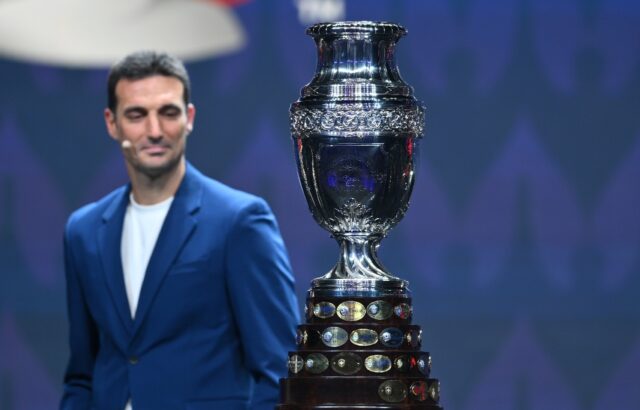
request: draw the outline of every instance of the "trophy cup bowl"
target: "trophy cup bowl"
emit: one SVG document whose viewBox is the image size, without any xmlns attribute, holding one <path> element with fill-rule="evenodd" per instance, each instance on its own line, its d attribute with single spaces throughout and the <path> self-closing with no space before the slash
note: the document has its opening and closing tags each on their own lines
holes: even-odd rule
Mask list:
<svg viewBox="0 0 640 410">
<path fill-rule="evenodd" d="M 407 209 L 414 181 L 418 143 L 423 134 L 424 108 L 413 96 L 413 89 L 401 79 L 394 57 L 395 44 L 406 32 L 403 27 L 392 23 L 344 22 L 320 24 L 311 27 L 306 32 L 315 39 L 318 50 L 318 62 L 315 76 L 302 90 L 301 98 L 291 106 L 291 124 L 300 181 L 310 209 L 317 223 L 330 232 L 340 245 L 340 258 L 330 272 L 312 282 L 314 290 L 371 290 L 387 292 L 406 291 L 406 282 L 392 275 L 377 258 L 377 248 L 390 229 L 400 221 Z"/>
</svg>

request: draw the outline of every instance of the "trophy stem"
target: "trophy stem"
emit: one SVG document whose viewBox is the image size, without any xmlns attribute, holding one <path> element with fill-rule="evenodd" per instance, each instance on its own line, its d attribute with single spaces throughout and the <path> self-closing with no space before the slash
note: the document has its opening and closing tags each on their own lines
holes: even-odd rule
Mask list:
<svg viewBox="0 0 640 410">
<path fill-rule="evenodd" d="M 336 237 L 340 245 L 341 250 L 338 262 L 327 274 L 312 281 L 312 288 L 310 292 L 317 296 L 322 295 L 353 295 L 367 296 L 372 295 L 392 295 L 409 297 L 410 293 L 407 281 L 401 279 L 389 274 L 378 259 L 377 252 L 382 236 L 378 235 L 345 234 Z"/>
<path fill-rule="evenodd" d="M 376 235 L 347 234 L 336 237 L 340 245 L 340 257 L 337 263 L 332 270 L 323 277 L 325 279 L 369 279 L 385 281 L 394 280 L 399 280 L 399 278 L 390 275 L 382 265 L 377 255 L 377 251 L 382 237 Z"/>
</svg>

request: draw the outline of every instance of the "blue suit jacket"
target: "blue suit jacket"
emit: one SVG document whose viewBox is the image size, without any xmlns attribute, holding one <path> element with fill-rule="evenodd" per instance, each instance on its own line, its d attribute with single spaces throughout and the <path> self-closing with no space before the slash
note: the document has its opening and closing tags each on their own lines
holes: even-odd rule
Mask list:
<svg viewBox="0 0 640 410">
<path fill-rule="evenodd" d="M 293 279 L 285 249 L 274 217 L 263 200 L 230 188 L 204 176 L 188 164 L 187 171 L 167 215 L 146 271 L 135 319 L 131 319 L 124 283 L 120 251 L 122 227 L 131 187 L 122 187 L 99 201 L 81 208 L 70 217 L 65 232 L 65 256 L 71 356 L 65 377 L 65 386 L 61 409 L 122 410 L 129 397 L 135 410 L 190 409 L 273 409 L 278 397 L 278 378 L 285 376 L 287 351 L 295 348 L 294 334 L 298 318 Z"/>
</svg>

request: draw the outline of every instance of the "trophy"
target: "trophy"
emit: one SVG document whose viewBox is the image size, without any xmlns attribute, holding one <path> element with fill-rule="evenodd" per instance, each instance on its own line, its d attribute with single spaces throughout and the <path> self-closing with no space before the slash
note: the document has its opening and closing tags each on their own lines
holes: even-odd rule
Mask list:
<svg viewBox="0 0 640 410">
<path fill-rule="evenodd" d="M 306 30 L 317 44 L 318 60 L 314 78 L 302 90 L 300 99 L 292 104 L 290 112 L 291 128 L 301 185 L 314 219 L 340 243 L 340 253 L 337 263 L 328 273 L 312 281 L 305 305 L 306 323 L 299 326 L 297 332 L 298 351 L 288 354 L 289 376 L 281 380 L 281 399 L 278 409 L 420 409 L 439 410 L 439 381 L 430 378 L 431 356 L 421 350 L 421 327 L 411 324 L 412 313 L 411 294 L 407 282 L 393 275 L 380 262 L 376 253 L 381 241 L 406 212 L 414 182 L 418 145 L 424 129 L 424 108 L 414 97 L 412 88 L 401 78 L 394 57 L 396 43 L 407 32 L 403 27 L 392 23 L 363 21 L 316 24 Z"/>
</svg>

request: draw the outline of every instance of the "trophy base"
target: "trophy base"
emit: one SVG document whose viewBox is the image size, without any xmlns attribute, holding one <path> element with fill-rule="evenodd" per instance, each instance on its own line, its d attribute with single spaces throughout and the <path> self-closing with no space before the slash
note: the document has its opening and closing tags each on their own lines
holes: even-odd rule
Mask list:
<svg viewBox="0 0 640 410">
<path fill-rule="evenodd" d="M 388 379 L 380 377 L 373 378 L 355 377 L 339 377 L 322 380 L 307 378 L 290 378 L 281 380 L 281 391 L 283 395 L 288 397 L 292 403 L 278 405 L 277 410 L 328 409 L 401 409 L 424 410 L 443 410 L 440 406 L 428 397 L 428 387 L 423 393 L 422 402 L 412 401 L 412 397 L 404 397 L 400 403 L 385 403 L 378 397 L 372 397 L 371 392 L 377 392 L 381 383 Z M 417 382 L 425 381 L 425 379 L 411 377 L 395 380 L 410 385 Z M 439 383 L 434 379 L 426 379 L 427 386 Z M 316 401 L 316 404 L 308 403 Z M 408 396 L 413 394 L 408 392 Z"/>
<path fill-rule="evenodd" d="M 421 350 L 422 334 L 420 327 L 411 324 L 412 314 L 411 293 L 405 280 L 367 280 L 318 278 L 313 281 L 305 304 L 306 323 L 298 326 L 297 335 L 298 350 L 289 354 L 288 362 L 289 372 L 288 377 L 280 380 L 280 403 L 277 410 L 332 409 L 400 409 L 443 410 L 439 405 L 440 388 L 438 379 L 430 378 L 431 366 L 431 355 Z"/>
</svg>

